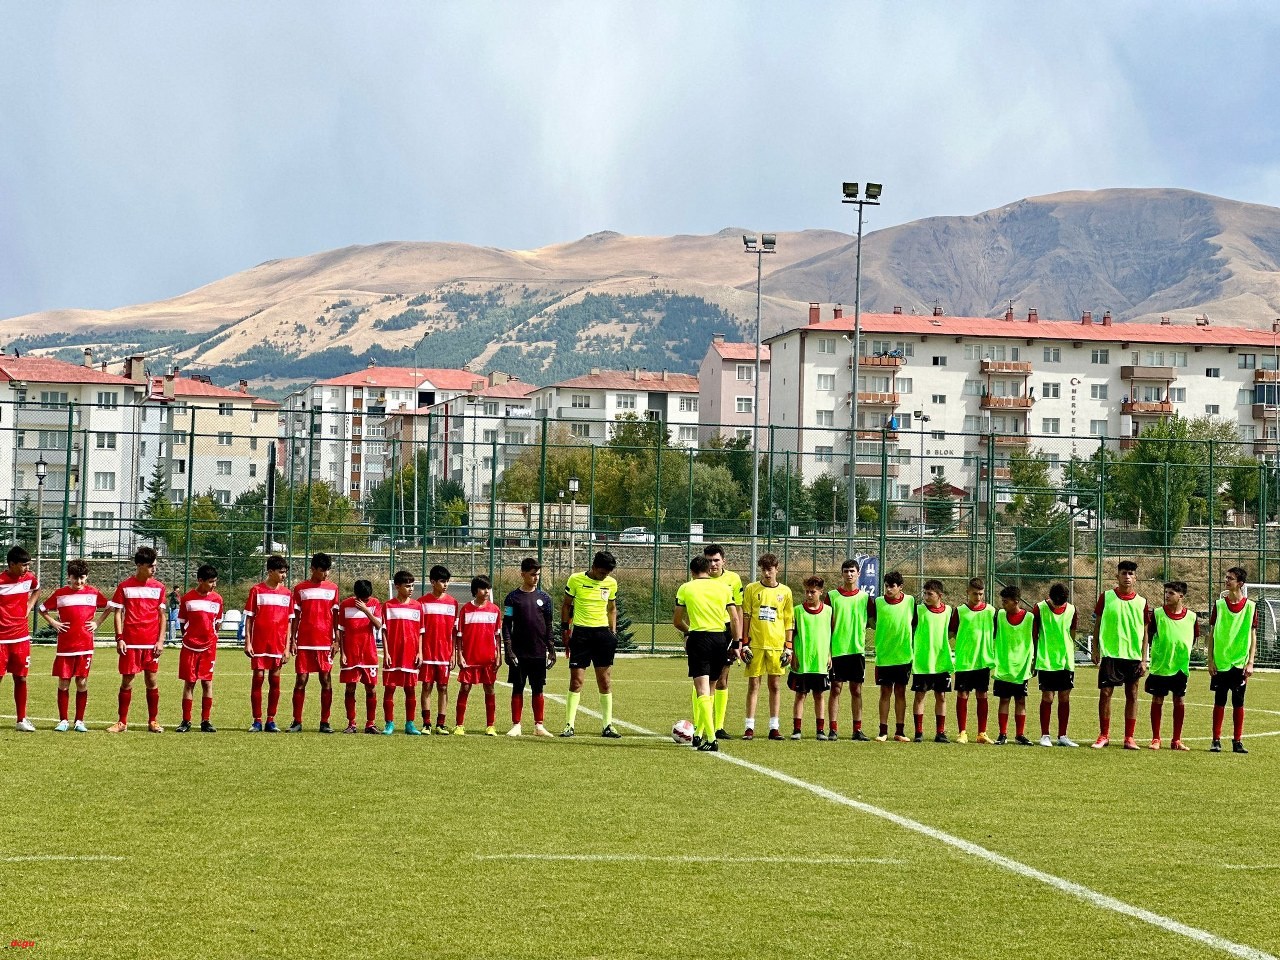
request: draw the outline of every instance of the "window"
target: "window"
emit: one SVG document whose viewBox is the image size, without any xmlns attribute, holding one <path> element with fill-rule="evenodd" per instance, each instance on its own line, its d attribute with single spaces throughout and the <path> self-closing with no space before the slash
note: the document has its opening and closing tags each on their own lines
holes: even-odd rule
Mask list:
<svg viewBox="0 0 1280 960">
<path fill-rule="evenodd" d="M 228 460 L 218 460 L 216 466 L 217 474 L 221 476 L 230 476 L 232 472 L 232 463 Z"/>
<path fill-rule="evenodd" d="M 968 396 L 979 396 L 983 395 L 984 381 L 976 379 L 965 380 L 962 394 Z"/>
<path fill-rule="evenodd" d="M 178 474 L 185 474 L 186 470 L 186 464 L 184 460 L 176 460 L 173 464 Z"/>
<path fill-rule="evenodd" d="M 815 446 L 815 462 L 828 463 L 833 461 L 834 448 L 831 446 Z"/>
<path fill-rule="evenodd" d="M 823 426 L 829 427 L 834 426 L 834 410 L 818 410 L 816 413 L 816 425 Z"/>
<path fill-rule="evenodd" d="M 1090 387 L 1090 395 L 1091 399 L 1100 400 L 1108 400 L 1109 388 L 1107 384 L 1092 384 Z"/>
<path fill-rule="evenodd" d="M 899 354 L 905 357 L 914 357 L 914 343 L 905 341 L 873 340 L 870 342 L 870 352 L 876 356 L 883 356 L 889 354 Z M 862 350 L 864 356 L 868 351 L 868 341 L 863 341 Z"/>
<path fill-rule="evenodd" d="M 485 401 L 483 405 L 483 411 L 486 416 L 498 416 L 500 413 L 500 404 L 496 401 Z"/>
<path fill-rule="evenodd" d="M 95 472 L 94 477 L 94 489 L 97 491 L 114 491 L 116 487 L 116 474 L 113 472 Z"/>
<path fill-rule="evenodd" d="M 65 391 L 40 391 L 40 406 L 45 409 L 55 409 L 68 403 L 68 393 Z"/>
<path fill-rule="evenodd" d="M 1090 433 L 1096 436 L 1105 436 L 1107 433 L 1108 421 L 1104 419 L 1100 420 L 1091 420 L 1089 427 Z"/>
<path fill-rule="evenodd" d="M 250 450 L 255 452 L 258 448 L 258 437 L 251 437 L 249 442 Z"/>
<path fill-rule="evenodd" d="M 147 455 L 147 441 L 143 439 L 140 443 L 140 455 L 144 457 Z"/>
<path fill-rule="evenodd" d="M 171 503 L 180 504 L 184 501 L 184 491 L 177 489 L 171 489 L 170 494 Z"/>
<path fill-rule="evenodd" d="M 860 392 L 889 393 L 891 389 L 892 378 L 888 376 L 873 376 L 859 376 L 858 388 Z"/>
<path fill-rule="evenodd" d="M 941 405 L 946 404 L 947 400 L 946 395 L 938 394 L 932 394 L 932 403 Z"/>
<path fill-rule="evenodd" d="M 1091 364 L 1109 364 L 1109 349 L 1105 348 L 1096 348 L 1091 351 Z"/>
<path fill-rule="evenodd" d="M 678 406 L 679 412 L 698 412 L 698 397 L 680 397 Z"/>
<path fill-rule="evenodd" d="M 231 492 L 228 490 L 214 490 L 212 491 L 214 499 L 218 504 L 225 505 L 229 505 L 231 502 Z"/>
<path fill-rule="evenodd" d="M 232 432 L 219 432 L 217 435 L 217 444 L 227 446 L 232 445 Z"/>
<path fill-rule="evenodd" d="M 572 423 L 570 426 L 571 435 L 578 438 L 590 438 L 590 424 L 586 423 Z"/>
<path fill-rule="evenodd" d="M 1243 353 L 1238 355 L 1238 368 L 1243 369 L 1254 369 L 1256 365 L 1256 354 L 1245 354 Z"/>
<path fill-rule="evenodd" d="M 753 397 L 749 396 L 739 396 L 735 398 L 736 406 L 736 412 L 740 414 L 747 414 L 753 412 Z"/>
<path fill-rule="evenodd" d="M 1043 362 L 1056 363 L 1061 362 L 1061 348 L 1057 347 L 1043 347 Z"/>
<path fill-rule="evenodd" d="M 932 357 L 932 366 L 937 367 L 942 367 L 947 366 L 947 357 L 936 355 Z"/>
<path fill-rule="evenodd" d="M 1257 438 L 1257 427 L 1253 424 L 1240 424 L 1238 428 L 1240 440 L 1244 442 L 1254 442 Z"/>
<path fill-rule="evenodd" d="M 1265 354 L 1261 356 L 1260 368 L 1264 370 L 1277 370 L 1280 365 L 1280 357 L 1274 354 L 1269 356 Z"/>
<path fill-rule="evenodd" d="M 234 412 L 234 405 L 230 402 L 219 402 L 218 407 L 218 416 L 232 416 Z"/>
<path fill-rule="evenodd" d="M 945 430 L 937 430 L 931 431 L 930 436 L 932 440 L 946 441 L 947 435 Z"/>
<path fill-rule="evenodd" d="M 739 440 L 751 440 L 751 430 L 744 428 L 737 428 L 735 432 L 735 438 Z"/>
<path fill-rule="evenodd" d="M 482 443 L 491 444 L 497 441 L 498 433 L 497 429 L 489 429 L 482 431 Z"/>
<path fill-rule="evenodd" d="M 836 352 L 836 338 L 818 338 L 817 342 L 819 354 L 825 354 L 834 355 Z"/>
<path fill-rule="evenodd" d="M 591 399 L 590 395 L 580 394 L 571 394 L 571 408 L 578 409 L 589 409 L 591 406 Z"/>
<path fill-rule="evenodd" d="M 836 379 L 834 374 L 818 374 L 816 380 L 817 389 L 820 391 L 829 392 L 835 390 L 835 381 Z"/>
<path fill-rule="evenodd" d="M 114 525 L 115 513 L 111 511 L 93 511 L 91 517 L 91 525 L 93 529 L 111 529 Z"/>
<path fill-rule="evenodd" d="M 736 378 L 740 381 L 750 381 L 754 380 L 754 364 L 736 364 Z"/>
<path fill-rule="evenodd" d="M 942 465 L 934 465 L 930 467 L 930 474 L 933 479 L 942 479 L 945 475 L 945 467 Z"/>
<path fill-rule="evenodd" d="M 1221 375 L 1220 368 L 1207 368 L 1205 376 L 1208 378 L 1220 378 Z"/>
<path fill-rule="evenodd" d="M 257 475 L 257 463 L 249 463 L 249 477 L 254 479 Z"/>
<path fill-rule="evenodd" d="M 329 428 L 329 432 L 331 436 L 337 436 L 339 431 L 339 427 L 335 424 L 331 424 Z"/>
<path fill-rule="evenodd" d="M 96 448 L 101 449 L 112 450 L 116 449 L 117 443 L 117 434 L 113 432 L 107 433 L 99 431 L 96 435 Z"/>
<path fill-rule="evenodd" d="M 678 428 L 678 440 L 685 442 L 695 442 L 697 439 L 698 428 L 695 426 L 682 426 Z"/>
<path fill-rule="evenodd" d="M 184 432 L 173 433 L 172 440 L 174 446 L 185 445 L 187 441 L 187 434 Z M 163 455 L 163 450 L 162 448 L 159 455 Z"/>
<path fill-rule="evenodd" d="M 64 431 L 54 430 L 41 430 L 37 432 L 39 440 L 38 445 L 40 449 L 49 450 L 65 450 L 67 446 L 67 436 Z"/>
<path fill-rule="evenodd" d="M 617 394 L 615 400 L 616 408 L 620 410 L 636 410 L 636 394 Z"/>
<path fill-rule="evenodd" d="M 974 415 L 968 415 L 964 417 L 962 430 L 966 433 L 976 433 L 982 430 L 984 418 Z"/>
<path fill-rule="evenodd" d="M 481 469 L 485 471 L 490 471 L 493 466 L 493 458 L 489 456 L 484 456 L 481 461 Z"/>
<path fill-rule="evenodd" d="M 1188 354 L 1186 351 L 1169 351 L 1168 356 L 1170 365 L 1177 367 L 1186 367 L 1189 365 Z"/>
<path fill-rule="evenodd" d="M 1060 397 L 1060 383 L 1056 382 L 1046 382 L 1042 384 L 1042 397 L 1048 399 L 1055 399 Z"/>
<path fill-rule="evenodd" d="M 1171 387 L 1169 391 L 1168 397 L 1171 402 L 1180 403 L 1186 401 L 1186 388 L 1182 387 Z"/>
<path fill-rule="evenodd" d="M 895 381 L 895 392 L 902 394 L 911 394 L 913 391 L 913 382 L 912 378 L 897 377 Z"/>
<path fill-rule="evenodd" d="M 504 442 L 509 445 L 517 445 L 524 444 L 528 441 L 526 434 L 519 432 L 506 432 Z"/>
<path fill-rule="evenodd" d="M 1206 415 L 1218 415 L 1220 411 L 1220 408 L 1218 404 L 1207 404 L 1205 407 L 1205 411 Z"/>
<path fill-rule="evenodd" d="M 1041 432 L 1045 434 L 1060 434 L 1060 418 L 1043 418 L 1041 424 Z"/>
<path fill-rule="evenodd" d="M 114 409 L 118 407 L 118 400 L 119 394 L 115 391 L 99 391 L 97 394 L 97 403 L 100 408 L 109 409 Z"/>
<path fill-rule="evenodd" d="M 1006 346 L 1002 344 L 974 344 L 965 346 L 965 359 L 972 360 L 986 360 L 1005 361 L 1008 355 Z M 1012 359 L 1018 360 L 1018 350 L 1014 347 Z"/>
<path fill-rule="evenodd" d="M 1255 399 L 1253 391 L 1248 388 L 1239 388 L 1237 396 L 1237 404 L 1242 405 L 1246 405 L 1252 403 Z"/>
</svg>

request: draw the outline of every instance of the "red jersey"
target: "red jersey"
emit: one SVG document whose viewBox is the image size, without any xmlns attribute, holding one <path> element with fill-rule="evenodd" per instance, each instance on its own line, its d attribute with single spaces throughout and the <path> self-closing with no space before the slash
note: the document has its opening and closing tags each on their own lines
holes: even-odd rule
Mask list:
<svg viewBox="0 0 1280 960">
<path fill-rule="evenodd" d="M 382 606 L 385 629 L 385 645 L 387 669 L 413 672 L 416 678 L 423 628 L 423 609 L 419 601 L 411 599 L 404 602 L 389 600 Z"/>
<path fill-rule="evenodd" d="M 160 641 L 162 628 L 167 618 L 164 584 L 153 578 L 143 582 L 135 576 L 126 579 L 118 585 L 108 606 L 124 610 L 122 635 L 126 648 L 137 649 L 151 649 Z"/>
<path fill-rule="evenodd" d="M 0 644 L 16 643 L 30 639 L 30 625 L 27 606 L 30 596 L 40 588 L 36 577 L 28 571 L 15 578 L 5 569 L 0 575 Z"/>
<path fill-rule="evenodd" d="M 298 618 L 297 645 L 298 650 L 328 650 L 332 648 L 333 632 L 333 612 L 339 608 L 337 585 L 327 580 L 318 583 L 306 579 L 293 588 L 294 611 Z"/>
<path fill-rule="evenodd" d="M 255 656 L 283 657 L 287 647 L 289 625 L 294 616 L 292 593 L 289 587 L 283 583 L 273 588 L 264 582 L 251 587 L 245 607 L 244 614 L 246 618 L 252 618 L 252 642 Z"/>
<path fill-rule="evenodd" d="M 41 612 L 55 611 L 59 620 L 69 625 L 67 630 L 57 634 L 57 656 L 79 656 L 94 653 L 94 619 L 97 613 L 107 607 L 108 600 L 97 588 L 87 585 L 79 590 L 66 586 L 58 587 L 39 607 Z"/>
<path fill-rule="evenodd" d="M 468 666 L 485 666 L 497 663 L 498 651 L 498 636 L 501 630 L 502 614 L 498 607 L 491 602 L 478 606 L 471 601 L 462 606 L 459 615 L 461 634 L 461 649 L 463 662 Z"/>
<path fill-rule="evenodd" d="M 446 665 L 451 663 L 454 647 L 454 638 L 457 627 L 458 603 L 453 597 L 446 593 L 437 598 L 430 594 L 418 598 L 424 612 L 424 634 L 422 646 L 422 659 L 425 664 Z"/>
<path fill-rule="evenodd" d="M 224 608 L 223 600 L 217 592 L 213 591 L 203 594 L 194 589 L 184 594 L 179 603 L 178 618 L 183 630 L 182 641 L 183 648 L 199 652 L 205 652 L 216 647 L 217 641 L 217 627 L 223 616 Z"/>
<path fill-rule="evenodd" d="M 349 597 L 340 602 L 338 623 L 342 669 L 376 669 L 378 665 L 377 639 L 373 623 L 355 604 L 355 597 Z M 364 603 L 374 615 L 382 618 L 381 607 L 376 599 L 370 598 Z"/>
</svg>

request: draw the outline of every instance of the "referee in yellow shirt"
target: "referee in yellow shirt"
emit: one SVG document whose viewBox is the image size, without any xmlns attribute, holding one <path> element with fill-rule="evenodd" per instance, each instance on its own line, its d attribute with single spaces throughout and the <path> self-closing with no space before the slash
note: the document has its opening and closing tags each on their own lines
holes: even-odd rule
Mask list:
<svg viewBox="0 0 1280 960">
<path fill-rule="evenodd" d="M 567 580 L 561 608 L 561 619 L 564 626 L 563 641 L 570 670 L 570 684 L 566 704 L 566 726 L 560 737 L 569 738 L 575 735 L 574 725 L 587 667 L 593 667 L 601 699 L 602 737 L 613 739 L 621 737 L 612 724 L 611 671 L 617 648 L 617 624 L 616 601 L 619 586 L 612 574 L 617 561 L 611 552 L 601 551 L 595 554 L 590 568 L 585 573 L 574 573 Z"/>
<path fill-rule="evenodd" d="M 688 662 L 688 674 L 693 682 L 695 701 L 695 748 L 704 752 L 718 751 L 712 692 L 712 677 L 719 677 L 726 655 L 725 620 L 734 599 L 731 588 L 723 579 L 710 577 L 711 561 L 705 556 L 694 556 L 690 562 L 691 578 L 677 590 L 672 624 L 685 636 L 685 646 Z M 730 640 L 735 643 L 738 639 L 736 619 L 730 618 Z"/>
</svg>

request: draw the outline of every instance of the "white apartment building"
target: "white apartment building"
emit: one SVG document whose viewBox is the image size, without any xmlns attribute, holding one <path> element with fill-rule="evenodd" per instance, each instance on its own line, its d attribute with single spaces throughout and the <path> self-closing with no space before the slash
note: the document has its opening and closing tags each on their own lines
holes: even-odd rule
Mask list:
<svg viewBox="0 0 1280 960">
<path fill-rule="evenodd" d="M 1176 412 L 1190 418 L 1208 415 L 1230 419 L 1258 456 L 1277 453 L 1278 336 L 1272 332 L 1213 326 L 1210 321 L 1113 324 L 1109 312 L 1097 320 L 1088 312 L 1078 321 L 1041 320 L 1033 308 L 1023 317 L 983 318 L 894 314 L 863 314 L 857 377 L 858 476 L 879 496 L 882 427 L 889 426 L 891 495 L 905 499 L 933 474 L 972 492 L 984 477 L 988 441 L 956 433 L 989 434 L 999 479 L 1012 453 L 1033 444 L 1059 463 L 1071 456 L 1076 440 L 1087 457 L 1102 436 L 1120 450 L 1129 447 L 1147 424 Z M 775 426 L 775 449 L 798 454 L 807 480 L 824 473 L 848 476 L 853 317 L 820 318 L 818 304 L 811 304 L 809 323 L 772 337 L 771 420 Z"/>
<path fill-rule="evenodd" d="M 726 342 L 725 335 L 716 333 L 698 369 L 700 437 L 704 442 L 719 433 L 729 439 L 750 439 L 754 418 L 756 354 L 755 343 Z M 769 423 L 769 346 L 762 346 L 760 350 L 760 409 L 758 423 L 763 427 Z"/>
<path fill-rule="evenodd" d="M 644 371 L 638 368 L 631 371 L 593 370 L 590 374 L 573 378 L 540 388 L 533 394 L 535 415 L 567 421 L 571 435 L 589 443 L 602 444 L 609 439 L 609 425 L 620 416 L 633 414 L 641 418 L 667 424 L 673 444 L 684 446 L 696 446 L 699 438 L 699 382 L 697 377 L 686 374 Z"/>
</svg>

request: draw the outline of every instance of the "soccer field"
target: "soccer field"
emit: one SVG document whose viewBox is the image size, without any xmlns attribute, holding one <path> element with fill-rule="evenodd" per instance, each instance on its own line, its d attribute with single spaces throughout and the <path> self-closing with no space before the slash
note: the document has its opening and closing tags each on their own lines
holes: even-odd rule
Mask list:
<svg viewBox="0 0 1280 960">
<path fill-rule="evenodd" d="M 248 662 L 235 650 L 219 653 L 214 735 L 103 734 L 115 708 L 114 657 L 100 653 L 91 683 L 89 735 L 51 733 L 55 699 L 48 649 L 33 657 L 31 711 L 40 732 L 18 734 L 6 718 L 0 744 L 6 810 L 0 842 L 0 942 L 31 943 L 29 955 L 43 957 L 806 957 L 1265 957 L 1280 952 L 1280 843 L 1274 813 L 1280 762 L 1280 677 L 1262 674 L 1250 682 L 1246 756 L 1210 755 L 1207 675 L 1193 675 L 1187 734 L 1193 753 L 814 741 L 810 717 L 804 742 L 732 741 L 719 756 L 676 746 L 665 733 L 690 707 L 682 659 L 624 659 L 616 666 L 615 715 L 624 722 L 622 741 L 601 740 L 596 718 L 579 716 L 577 739 L 248 735 Z M 1071 733 L 1083 742 L 1096 734 L 1094 674 L 1079 673 Z M 162 721 L 171 727 L 180 708 L 174 651 L 163 656 Z M 735 671 L 729 727 L 740 732 L 744 681 Z M 315 729 L 319 689 L 311 685 L 307 729 Z M 0 690 L 0 716 L 13 713 L 9 681 Z M 564 694 L 564 664 L 552 671 L 552 693 Z M 549 703 L 548 727 L 559 730 L 564 708 Z M 506 690 L 499 689 L 499 729 L 506 730 Z M 472 729 L 484 703 L 472 695 Z M 1039 735 L 1033 697 L 1028 731 Z M 583 706 L 598 706 L 589 680 Z M 1144 696 L 1137 732 L 1148 730 Z M 133 720 L 146 714 L 139 694 Z"/>
</svg>

